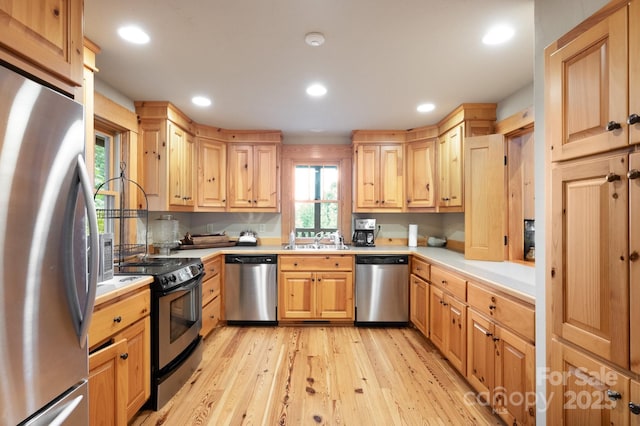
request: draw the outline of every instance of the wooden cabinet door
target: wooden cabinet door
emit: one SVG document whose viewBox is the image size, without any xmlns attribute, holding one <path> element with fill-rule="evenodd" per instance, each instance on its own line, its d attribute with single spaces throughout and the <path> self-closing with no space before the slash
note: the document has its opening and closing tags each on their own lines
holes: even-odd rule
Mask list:
<svg viewBox="0 0 640 426">
<path fill-rule="evenodd" d="M 150 397 L 150 374 L 151 370 L 150 337 L 150 318 L 148 316 L 126 329 L 121 333 L 115 336 L 115 340 L 118 341 L 122 339 L 126 340 L 126 349 L 128 370 L 127 379 L 128 388 L 127 393 L 127 421 L 132 418 Z"/>
<path fill-rule="evenodd" d="M 182 183 L 183 163 L 183 154 L 185 143 L 185 131 L 170 122 L 168 125 L 169 141 L 169 205 L 183 206 L 185 200 L 184 199 Z"/>
<path fill-rule="evenodd" d="M 0 46 L 12 52 L 17 52 L 21 59 L 3 52 L 0 56 L 20 68 L 27 68 L 27 71 L 53 83 L 68 92 L 72 92 L 71 87 L 82 86 L 83 68 L 83 0 L 61 0 L 35 3 L 22 0 L 7 0 L 0 2 Z M 24 66 L 23 60 L 49 73 L 62 81 L 62 85 L 50 80 L 42 73 Z"/>
<path fill-rule="evenodd" d="M 280 276 L 282 280 L 281 288 L 282 292 L 279 314 L 283 319 L 310 319 L 316 316 L 315 305 L 316 307 L 316 298 L 315 277 L 313 272 L 282 272 Z"/>
<path fill-rule="evenodd" d="M 356 207 L 367 209 L 379 207 L 380 201 L 379 176 L 380 153 L 378 145 L 361 144 L 356 146 L 356 182 L 354 186 L 354 190 L 356 194 Z"/>
<path fill-rule="evenodd" d="M 254 165 L 255 169 L 253 175 L 254 181 L 252 185 L 253 203 L 253 207 L 264 208 L 276 208 L 278 204 L 278 176 L 277 145 L 256 145 L 254 148 Z"/>
<path fill-rule="evenodd" d="M 630 383 L 630 402 L 629 406 L 630 412 L 630 426 L 640 426 L 640 382 L 633 380 Z"/>
<path fill-rule="evenodd" d="M 412 324 L 427 337 L 429 336 L 429 285 L 423 280 L 412 274 L 410 280 L 410 316 Z"/>
<path fill-rule="evenodd" d="M 552 329 L 556 335 L 605 358 L 624 368 L 629 368 L 629 296 L 628 273 L 628 204 L 627 155 L 619 155 L 606 158 L 587 160 L 565 165 L 555 165 L 552 170 L 551 206 L 552 246 L 550 273 L 553 306 Z"/>
<path fill-rule="evenodd" d="M 551 351 L 551 370 L 554 374 L 549 376 L 547 385 L 550 402 L 547 418 L 553 420 L 553 424 L 576 425 L 629 425 L 629 394 L 630 382 L 629 378 L 617 373 L 606 366 L 579 351 L 553 340 Z"/>
<path fill-rule="evenodd" d="M 153 201 L 158 204 L 158 199 L 166 200 L 166 184 L 162 181 L 167 172 L 166 167 L 167 158 L 165 158 L 166 152 L 165 129 L 163 123 L 159 120 L 143 120 L 140 125 L 140 131 L 142 135 L 142 182 L 140 182 L 144 189 L 147 196 L 151 198 L 149 202 L 152 209 L 151 202 Z M 161 209 L 163 211 L 166 207 Z"/>
<path fill-rule="evenodd" d="M 444 304 L 444 295 L 442 289 L 432 285 L 429 286 L 430 290 L 429 329 L 429 334 L 431 342 L 442 352 L 445 353 L 445 322 L 446 310 Z"/>
<path fill-rule="evenodd" d="M 506 258 L 506 206 L 507 194 L 505 185 L 506 177 L 506 168 L 504 144 L 504 136 L 499 134 L 471 137 L 465 139 L 464 169 L 465 183 L 465 259 L 501 261 Z"/>
<path fill-rule="evenodd" d="M 588 29 L 573 40 L 554 52 L 549 52 L 547 73 L 545 80 L 546 95 L 545 106 L 548 134 L 551 141 L 551 153 L 553 161 L 564 160 L 626 146 L 628 142 L 627 107 L 628 84 L 627 43 L 627 7 L 623 8 Z M 620 128 L 609 131 L 605 130 L 609 122 L 620 123 Z"/>
<path fill-rule="evenodd" d="M 463 134 L 463 126 L 462 124 L 455 127 L 443 135 L 439 140 L 438 153 L 439 192 L 438 201 L 438 207 L 451 207 L 457 209 L 447 209 L 447 211 L 463 211 L 463 152 L 462 148 Z"/>
<path fill-rule="evenodd" d="M 353 298 L 353 281 L 351 272 L 319 272 L 315 274 L 317 310 L 316 308 L 316 317 L 323 319 L 353 319 L 354 315 Z"/>
<path fill-rule="evenodd" d="M 634 1 L 629 3 L 628 9 L 629 13 L 629 56 L 628 60 L 629 66 L 629 94 L 628 96 L 629 106 L 628 112 L 631 119 L 633 114 L 640 116 L 640 3 Z M 629 126 L 629 144 L 640 144 L 640 121 Z"/>
<path fill-rule="evenodd" d="M 495 339 L 495 384 L 493 402 L 496 413 L 509 425 L 515 424 L 520 425 L 535 425 L 535 350 L 534 346 L 502 327 L 496 325 L 494 331 Z"/>
<path fill-rule="evenodd" d="M 637 218 L 640 213 L 640 153 L 634 153 L 629 156 L 629 219 L 629 256 L 630 260 L 629 264 L 630 318 L 630 367 L 633 372 L 640 374 L 640 336 L 640 304 L 640 224 Z"/>
<path fill-rule="evenodd" d="M 476 312 L 472 309 L 468 309 L 467 318 L 467 373 L 466 377 L 470 384 L 480 393 L 483 398 L 489 398 L 488 402 L 492 402 L 492 393 L 494 386 L 494 343 L 493 339 L 494 325 L 491 321 Z"/>
<path fill-rule="evenodd" d="M 380 170 L 379 174 L 380 178 L 380 203 L 378 207 L 385 208 L 402 208 L 404 201 L 404 189 L 403 169 L 404 171 L 403 149 L 403 145 L 385 145 L 380 147 Z"/>
<path fill-rule="evenodd" d="M 234 145 L 228 146 L 228 187 L 229 191 L 228 196 L 230 208 L 247 208 L 252 207 L 253 195 L 252 191 L 254 166 L 253 161 L 253 147 L 250 145 Z"/>
<path fill-rule="evenodd" d="M 446 327 L 445 334 L 446 348 L 445 355 L 451 364 L 464 376 L 466 372 L 466 359 L 467 355 L 466 350 L 467 337 L 466 332 L 466 311 L 467 309 L 465 304 L 445 294 L 444 298 L 446 314 L 445 315 Z"/>
<path fill-rule="evenodd" d="M 115 343 L 89 355 L 89 377 L 88 381 L 89 391 L 89 425 L 105 425 L 125 426 L 127 422 L 127 396 L 128 366 L 127 359 L 124 355 L 127 351 L 127 340 L 120 340 Z"/>
<path fill-rule="evenodd" d="M 410 209 L 417 208 L 432 208 L 436 206 L 435 189 L 435 165 L 436 139 L 414 142 L 407 145 L 407 163 L 405 180 L 406 184 L 406 207 Z"/>
<path fill-rule="evenodd" d="M 195 139 L 193 135 L 186 133 L 184 142 L 181 162 L 182 174 L 181 181 L 182 179 L 182 191 L 184 199 L 184 205 L 194 207 L 196 198 L 194 187 L 195 174 L 194 171 L 196 168 L 196 156 Z"/>
<path fill-rule="evenodd" d="M 226 146 L 224 142 L 213 141 L 201 138 L 198 141 L 198 177 L 197 181 L 198 193 L 198 207 L 204 208 L 223 209 L 226 205 Z"/>
</svg>

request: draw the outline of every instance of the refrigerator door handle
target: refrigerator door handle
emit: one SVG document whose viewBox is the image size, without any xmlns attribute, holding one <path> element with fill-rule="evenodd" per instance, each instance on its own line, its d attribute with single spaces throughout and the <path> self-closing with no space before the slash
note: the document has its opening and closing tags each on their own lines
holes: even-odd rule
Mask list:
<svg viewBox="0 0 640 426">
<path fill-rule="evenodd" d="M 78 155 L 76 169 L 78 175 L 80 187 L 85 201 L 86 211 L 89 227 L 89 256 L 90 262 L 89 266 L 88 283 L 86 303 L 83 310 L 76 302 L 71 304 L 71 312 L 78 336 L 80 346 L 83 348 L 87 341 L 88 330 L 94 306 L 97 287 L 97 278 L 99 266 L 99 248 L 98 227 L 96 213 L 93 201 L 93 195 L 91 181 L 82 155 Z M 71 279 L 66 282 L 68 294 L 74 294 L 74 299 L 78 300 L 76 281 L 75 276 L 71 273 Z M 71 269 L 73 269 L 73 258 L 69 259 Z M 73 220 L 73 217 L 69 217 L 68 220 Z"/>
</svg>

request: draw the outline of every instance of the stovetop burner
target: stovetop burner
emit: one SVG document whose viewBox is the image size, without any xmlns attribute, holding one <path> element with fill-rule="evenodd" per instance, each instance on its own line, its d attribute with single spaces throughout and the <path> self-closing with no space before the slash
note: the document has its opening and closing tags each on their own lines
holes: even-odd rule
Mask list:
<svg viewBox="0 0 640 426">
<path fill-rule="evenodd" d="M 164 290 L 178 286 L 203 273 L 203 265 L 200 258 L 150 258 L 142 260 L 129 262 L 119 265 L 114 268 L 115 275 L 150 275 L 154 276 L 156 285 L 160 286 Z"/>
</svg>

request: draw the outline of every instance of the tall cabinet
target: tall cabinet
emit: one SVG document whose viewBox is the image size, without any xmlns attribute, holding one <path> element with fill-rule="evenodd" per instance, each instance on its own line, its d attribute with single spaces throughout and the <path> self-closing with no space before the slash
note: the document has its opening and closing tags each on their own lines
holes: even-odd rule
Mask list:
<svg viewBox="0 0 640 426">
<path fill-rule="evenodd" d="M 637 391 L 640 377 L 640 315 L 638 311 L 640 278 L 639 274 L 640 230 L 634 220 L 640 213 L 640 154 L 636 144 L 640 143 L 640 2 L 633 0 L 629 2 L 613 1 L 576 29 L 546 49 L 545 102 L 546 137 L 548 153 L 549 210 L 547 222 L 552 226 L 545 245 L 548 255 L 547 280 L 549 337 L 547 357 L 551 370 L 562 374 L 567 380 L 548 380 L 548 396 L 554 395 L 547 419 L 563 419 L 565 424 L 625 424 L 640 422 Z M 582 390 L 592 396 L 590 403 L 573 406 L 579 401 L 570 399 Z"/>
</svg>

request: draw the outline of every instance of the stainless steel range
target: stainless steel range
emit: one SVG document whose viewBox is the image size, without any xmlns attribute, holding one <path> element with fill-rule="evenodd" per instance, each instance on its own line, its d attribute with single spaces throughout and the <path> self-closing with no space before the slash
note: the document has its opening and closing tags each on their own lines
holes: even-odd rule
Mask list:
<svg viewBox="0 0 640 426">
<path fill-rule="evenodd" d="M 160 409 L 184 384 L 198 367 L 202 358 L 201 338 L 199 334 L 202 324 L 202 293 L 201 286 L 205 268 L 199 258 L 152 258 L 141 262 L 127 263 L 116 267 L 115 273 L 123 275 L 154 275 L 154 281 L 151 287 L 152 292 L 151 309 L 151 381 L 151 394 L 150 405 L 155 410 Z"/>
</svg>

